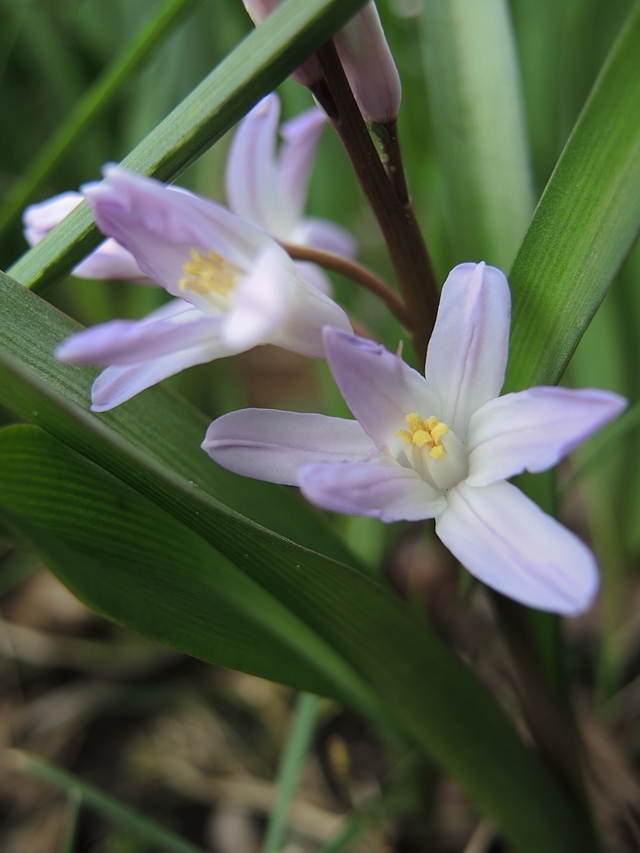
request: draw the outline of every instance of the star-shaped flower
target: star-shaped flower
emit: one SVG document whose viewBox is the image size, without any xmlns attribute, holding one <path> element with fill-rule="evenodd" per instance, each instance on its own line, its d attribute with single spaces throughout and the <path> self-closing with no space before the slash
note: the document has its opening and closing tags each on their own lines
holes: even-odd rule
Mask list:
<svg viewBox="0 0 640 853">
<path fill-rule="evenodd" d="M 324 329 L 327 358 L 335 379 L 356 421 L 318 415 L 254 409 L 237 411 L 217 419 L 210 427 L 202 447 L 220 464 L 240 474 L 279 483 L 296 484 L 313 504 L 333 511 L 376 517 L 386 522 L 435 518 L 437 535 L 468 570 L 486 584 L 527 605 L 570 615 L 588 608 L 598 588 L 598 572 L 592 552 L 574 535 L 506 480 L 526 470 L 537 473 L 553 466 L 588 436 L 622 411 L 626 403 L 621 397 L 606 391 L 537 387 L 499 397 L 506 369 L 510 321 L 510 293 L 506 278 L 499 270 L 480 264 L 462 264 L 453 270 L 444 284 L 437 321 L 427 354 L 425 378 L 383 347 L 337 328 Z"/>
</svg>

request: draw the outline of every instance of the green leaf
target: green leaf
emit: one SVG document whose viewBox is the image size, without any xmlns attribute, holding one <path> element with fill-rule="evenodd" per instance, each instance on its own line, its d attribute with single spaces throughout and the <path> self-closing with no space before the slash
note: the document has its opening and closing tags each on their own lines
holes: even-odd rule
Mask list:
<svg viewBox="0 0 640 853">
<path fill-rule="evenodd" d="M 347 678 L 331 692 L 364 686 L 352 703 L 363 709 L 370 695 L 369 713 L 395 722 L 455 776 L 520 851 L 592 851 L 593 846 L 581 815 L 536 757 L 525 749 L 502 713 L 457 658 L 434 637 L 413 622 L 387 589 L 349 567 L 270 533 L 228 507 L 229 502 L 240 503 L 261 485 L 223 473 L 197 449 L 202 436 L 199 419 L 182 402 L 156 387 L 110 413 L 95 415 L 87 411 L 91 371 L 56 363 L 50 349 L 76 326 L 32 293 L 0 275 L 0 400 L 147 498 L 197 534 L 225 558 L 225 572 L 231 563 L 289 614 L 338 657 L 358 677 L 347 685 Z M 26 516 L 12 519 L 24 534 L 39 540 L 41 549 L 62 548 L 55 558 L 60 571 L 76 572 L 73 583 L 98 583 L 99 561 L 90 543 L 103 519 L 90 508 L 102 505 L 105 476 L 95 466 L 57 445 L 55 451 L 41 442 L 19 457 L 15 447 L 0 464 L 0 498 L 7 516 L 21 507 Z M 125 581 L 122 568 L 117 585 L 103 579 L 98 608 L 117 619 Z M 318 549 L 337 555 L 341 546 L 309 521 L 304 537 L 318 541 Z M 278 516 L 278 501 L 299 513 L 286 488 L 270 487 L 268 511 Z M 158 592 L 158 599 L 170 599 L 189 578 L 177 569 L 168 588 Z M 180 616 L 181 630 L 188 636 L 193 600 L 202 594 L 202 579 Z M 55 463 L 57 494 L 44 501 L 46 473 Z M 78 550 L 81 541 L 91 564 L 72 562 L 69 550 Z M 136 611 L 147 607 L 148 593 L 131 604 L 130 618 L 143 619 Z M 158 638 L 165 629 L 161 618 L 150 627 Z M 71 510 L 85 513 L 78 532 Z M 196 580 L 204 570 L 190 563 Z M 122 484 L 128 502 L 134 494 Z"/>
<path fill-rule="evenodd" d="M 206 150 L 226 133 L 261 98 L 273 90 L 304 60 L 357 12 L 366 0 L 286 0 L 263 24 L 243 40 L 234 51 L 125 158 L 122 165 L 135 172 L 154 176 L 163 181 L 173 181 Z M 40 243 L 8 270 L 12 276 L 26 286 L 42 292 L 55 284 L 103 239 L 94 223 L 86 203 L 82 203 Z"/>
<path fill-rule="evenodd" d="M 521 851 L 589 851 L 594 849 L 582 820 L 552 776 L 547 775 L 535 755 L 528 753 L 499 709 L 455 656 L 411 620 L 386 590 L 364 576 L 317 555 L 290 547 L 261 553 L 249 536 L 238 543 L 247 560 L 244 575 L 200 538 L 136 492 L 39 429 L 27 426 L 11 426 L 0 432 L 0 513 L 26 537 L 74 593 L 98 610 L 177 647 L 209 659 L 294 683 L 301 677 L 317 689 L 323 674 L 332 682 L 327 691 L 384 722 L 398 724 L 457 776 Z"/>
<path fill-rule="evenodd" d="M 557 383 L 580 339 L 640 231 L 640 75 L 637 70 L 640 53 L 640 4 L 636 4 L 599 76 L 542 197 L 510 273 L 513 307 L 510 357 L 505 390 L 515 390 L 538 384 Z"/>
<path fill-rule="evenodd" d="M 345 701 L 375 715 L 380 713 L 374 698 L 339 656 L 272 596 L 196 534 L 135 491 L 39 429 L 29 426 L 12 426 L 0 431 L 0 515 L 26 539 L 55 573 L 86 605 L 144 634 L 200 658 Z"/>
<path fill-rule="evenodd" d="M 510 265 L 533 212 L 533 192 L 516 53 L 506 0 L 430 0 L 422 5 L 421 20 L 423 55 L 431 107 L 433 131 L 442 175 L 444 204 L 455 262 L 484 260 L 505 269 Z"/>
<path fill-rule="evenodd" d="M 183 500 L 186 517 L 211 516 L 212 512 L 222 511 L 233 517 L 235 511 L 304 546 L 354 565 L 356 560 L 328 527 L 319 514 L 292 492 L 234 475 L 208 462 L 200 447 L 209 422 L 206 417 L 166 390 L 157 386 L 108 413 L 96 416 L 88 412 L 91 384 L 97 373 L 95 369 L 64 366 L 53 355 L 54 347 L 80 327 L 41 299 L 0 272 L 0 400 L 22 418 L 35 423 L 137 488 L 145 481 L 147 490 L 158 496 L 157 475 L 165 480 L 166 499 L 173 504 Z"/>
</svg>

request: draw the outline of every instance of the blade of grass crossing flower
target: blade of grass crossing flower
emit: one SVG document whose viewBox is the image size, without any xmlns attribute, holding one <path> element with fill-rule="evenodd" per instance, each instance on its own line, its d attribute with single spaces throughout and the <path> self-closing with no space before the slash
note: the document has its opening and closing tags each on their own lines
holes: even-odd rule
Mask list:
<svg viewBox="0 0 640 853">
<path fill-rule="evenodd" d="M 484 260 L 503 269 L 510 265 L 533 212 L 533 192 L 517 59 L 506 0 L 431 0 L 422 5 L 421 20 L 423 55 L 432 113 L 432 123 L 443 181 L 444 204 L 454 262 Z"/>
<path fill-rule="evenodd" d="M 167 853 L 205 853 L 202 848 L 183 839 L 169 829 L 142 815 L 94 786 L 36 756 L 23 751 L 10 749 L 3 753 L 8 765 L 13 769 L 66 793 L 74 791 L 81 792 L 82 804 L 109 821 L 117 825 L 144 843 Z"/>
<path fill-rule="evenodd" d="M 273 90 L 304 60 L 364 5 L 364 0 L 286 0 L 260 27 L 249 34 L 227 58 L 203 80 L 195 90 L 122 161 L 130 171 L 154 176 L 165 181 L 173 181 L 193 162 L 232 127 L 258 100 Z M 43 240 L 11 267 L 10 274 L 26 286 L 42 292 L 59 281 L 102 239 L 94 224 L 87 206 L 84 202 Z"/>
<path fill-rule="evenodd" d="M 583 333 L 640 231 L 640 78 L 637 59 L 640 54 L 640 4 L 636 3 L 598 78 L 541 199 L 509 275 L 513 301 L 511 348 L 505 390 L 518 390 L 532 385 L 557 383 Z"/>
<path fill-rule="evenodd" d="M 320 697 L 307 693 L 300 693 L 297 698 L 276 778 L 276 791 L 274 804 L 270 813 L 262 849 L 263 853 L 273 853 L 283 847 L 286 839 L 287 821 L 287 812 L 296 790 L 315 735 L 320 709 Z"/>
<path fill-rule="evenodd" d="M 79 140 L 88 127 L 111 103 L 136 72 L 165 38 L 169 36 L 198 0 L 170 0 L 155 18 L 107 68 L 100 77 L 83 96 L 66 119 L 28 167 L 25 173 L 7 193 L 4 202 L 0 208 L 0 236 L 20 213 L 38 188 Z"/>
</svg>

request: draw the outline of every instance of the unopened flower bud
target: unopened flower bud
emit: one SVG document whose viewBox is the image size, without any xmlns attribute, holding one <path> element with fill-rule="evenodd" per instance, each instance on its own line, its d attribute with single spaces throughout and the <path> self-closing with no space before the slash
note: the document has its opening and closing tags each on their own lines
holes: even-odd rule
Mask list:
<svg viewBox="0 0 640 853">
<path fill-rule="evenodd" d="M 357 102 L 365 120 L 371 124 L 387 124 L 397 119 L 401 98 L 401 85 L 398 72 L 385 37 L 375 4 L 371 2 L 334 36 L 337 50 Z M 312 55 L 291 77 L 306 86 L 312 86 L 322 78 L 322 69 L 317 58 Z M 260 25 L 279 4 L 280 0 L 243 0 L 245 8 L 256 25 Z"/>
<path fill-rule="evenodd" d="M 314 54 L 307 60 L 295 71 L 290 75 L 294 80 L 302 85 L 309 87 L 313 86 L 321 80 L 323 76 L 323 72 L 319 61 Z M 246 10 L 257 28 L 279 4 L 281 0 L 243 0 L 244 5 Z"/>
<path fill-rule="evenodd" d="M 337 50 L 357 102 L 365 120 L 371 124 L 388 124 L 397 118 L 401 100 L 401 85 L 399 75 L 384 34 L 374 1 L 370 3 L 333 37 Z"/>
</svg>

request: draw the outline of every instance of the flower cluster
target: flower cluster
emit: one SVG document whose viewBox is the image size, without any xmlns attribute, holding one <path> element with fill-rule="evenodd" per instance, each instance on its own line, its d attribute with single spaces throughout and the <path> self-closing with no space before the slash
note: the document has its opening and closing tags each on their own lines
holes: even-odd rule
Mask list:
<svg viewBox="0 0 640 853">
<path fill-rule="evenodd" d="M 331 511 L 375 517 L 385 522 L 435 519 L 435 532 L 458 560 L 485 584 L 528 605 L 565 614 L 576 614 L 589 606 L 598 588 L 598 572 L 592 552 L 573 534 L 549 516 L 507 480 L 517 473 L 546 471 L 624 408 L 625 400 L 605 391 L 539 387 L 500 396 L 507 362 L 510 325 L 510 290 L 503 272 L 482 263 L 457 265 L 443 286 L 439 312 L 427 353 L 425 377 L 377 343 L 355 335 L 344 310 L 329 297 L 330 283 L 316 266 L 293 261 L 281 244 L 307 245 L 351 258 L 356 248 L 350 235 L 333 223 L 303 216 L 310 170 L 325 121 L 315 107 L 279 128 L 283 142 L 276 151 L 280 105 L 275 94 L 263 100 L 241 123 L 231 146 L 225 178 L 229 208 L 114 166 L 106 170 L 104 183 L 85 186 L 84 196 L 69 193 L 25 211 L 26 239 L 35 244 L 84 197 L 107 241 L 74 271 L 87 277 L 121 277 L 162 286 L 174 299 L 141 321 L 113 321 L 73 335 L 58 347 L 57 357 L 70 363 L 107 365 L 92 388 L 92 410 L 101 412 L 120 404 L 149 386 L 189 366 L 270 343 L 310 357 L 324 357 L 355 419 L 251 408 L 223 416 L 211 424 L 202 447 L 216 463 L 244 476 L 297 486 L 311 503 Z M 364 10 L 360 24 L 370 22 L 372 5 Z"/>
</svg>

